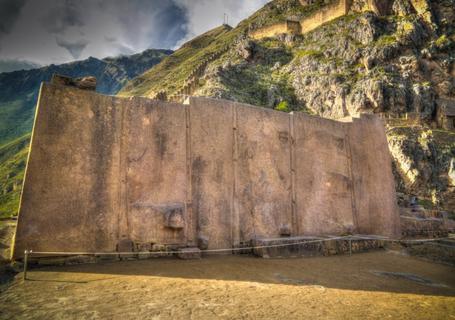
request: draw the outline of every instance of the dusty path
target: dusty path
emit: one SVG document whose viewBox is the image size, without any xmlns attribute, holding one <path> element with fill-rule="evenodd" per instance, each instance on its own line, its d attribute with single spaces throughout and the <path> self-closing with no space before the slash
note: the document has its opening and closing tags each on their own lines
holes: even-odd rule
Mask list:
<svg viewBox="0 0 455 320">
<path fill-rule="evenodd" d="M 385 252 L 375 252 L 355 255 L 283 260 L 269 260 L 244 256 L 232 256 L 212 257 L 194 261 L 160 259 L 53 268 L 36 269 L 29 273 L 31 280 L 23 283 L 19 274 L 11 285 L 0 293 L 0 318 L 7 319 L 245 319 L 455 319 L 455 273 L 453 268 Z"/>
</svg>

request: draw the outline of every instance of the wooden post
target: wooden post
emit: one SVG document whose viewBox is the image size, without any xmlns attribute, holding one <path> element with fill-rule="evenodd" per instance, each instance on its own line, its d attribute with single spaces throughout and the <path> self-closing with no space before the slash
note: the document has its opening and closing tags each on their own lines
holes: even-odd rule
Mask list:
<svg viewBox="0 0 455 320">
<path fill-rule="evenodd" d="M 24 252 L 24 263 L 23 278 L 24 282 L 26 279 L 27 270 L 28 260 L 28 256 L 29 252 L 30 251 L 26 250 Z"/>
</svg>

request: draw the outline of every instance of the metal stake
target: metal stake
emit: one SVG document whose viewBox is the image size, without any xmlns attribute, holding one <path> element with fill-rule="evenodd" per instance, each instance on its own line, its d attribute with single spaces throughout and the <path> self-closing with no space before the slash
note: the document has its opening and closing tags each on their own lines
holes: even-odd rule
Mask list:
<svg viewBox="0 0 455 320">
<path fill-rule="evenodd" d="M 29 252 L 28 250 L 25 250 L 24 253 L 24 263 L 23 278 L 24 282 L 26 279 L 27 270 L 28 262 L 28 256 Z M 31 249 L 30 251 L 31 252 Z"/>
</svg>

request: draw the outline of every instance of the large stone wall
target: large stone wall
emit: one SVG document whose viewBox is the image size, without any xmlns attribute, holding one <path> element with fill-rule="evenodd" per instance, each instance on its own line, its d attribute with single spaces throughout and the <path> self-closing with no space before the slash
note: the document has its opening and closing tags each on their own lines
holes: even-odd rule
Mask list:
<svg viewBox="0 0 455 320">
<path fill-rule="evenodd" d="M 350 6 L 350 0 L 341 0 L 337 2 L 337 3 L 323 7 L 312 15 L 303 19 L 300 21 L 301 25 L 301 29 L 303 33 L 305 33 L 313 30 L 325 23 L 337 18 L 345 15 L 349 12 Z"/>
<path fill-rule="evenodd" d="M 183 104 L 138 98 L 111 97 L 63 86 L 42 84 L 21 202 L 14 254 L 16 258 L 21 257 L 25 248 L 40 251 L 111 251 L 129 249 L 124 243 L 133 243 L 135 250 L 147 250 L 153 245 L 194 246 L 198 244 L 209 249 L 235 247 L 257 238 L 272 238 L 287 236 L 343 234 L 349 232 L 394 236 L 399 234 L 399 225 L 390 159 L 382 120 L 374 116 L 362 116 L 349 122 L 338 122 L 298 113 L 292 114 L 221 100 L 194 98 Z"/>
<path fill-rule="evenodd" d="M 254 39 L 261 39 L 267 37 L 273 37 L 280 34 L 300 34 L 300 28 L 296 29 L 295 27 L 295 23 L 293 23 L 293 21 L 288 20 L 281 23 L 278 23 L 268 26 L 254 30 L 249 33 L 250 37 Z"/>
</svg>

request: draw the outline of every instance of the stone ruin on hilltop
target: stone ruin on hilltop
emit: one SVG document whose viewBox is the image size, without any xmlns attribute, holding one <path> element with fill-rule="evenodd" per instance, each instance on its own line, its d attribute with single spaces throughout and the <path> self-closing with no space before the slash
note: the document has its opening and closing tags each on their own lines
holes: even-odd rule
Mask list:
<svg viewBox="0 0 455 320">
<path fill-rule="evenodd" d="M 307 33 L 317 28 L 326 23 L 338 18 L 346 15 L 352 12 L 360 12 L 371 11 L 380 16 L 384 16 L 390 14 L 394 1 L 392 0 L 336 0 L 329 1 L 318 10 L 307 16 L 300 19 L 290 18 L 283 21 L 251 30 L 249 34 L 252 38 L 257 39 L 276 36 L 282 34 L 298 35 Z M 411 0 L 412 9 L 427 20 L 431 19 L 430 8 L 425 0 Z M 316 0 L 298 0 L 302 6 L 308 6 L 316 3 Z"/>
</svg>

